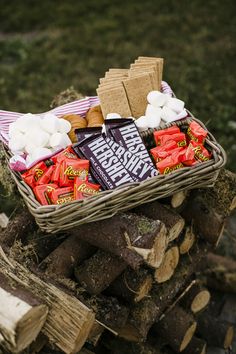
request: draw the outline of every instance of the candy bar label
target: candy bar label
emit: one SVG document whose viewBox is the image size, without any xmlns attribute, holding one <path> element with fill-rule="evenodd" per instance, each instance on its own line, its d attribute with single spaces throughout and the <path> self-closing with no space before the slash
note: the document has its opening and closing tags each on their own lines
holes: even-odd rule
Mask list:
<svg viewBox="0 0 236 354">
<path fill-rule="evenodd" d="M 172 172 L 178 169 L 183 167 L 183 165 L 184 164 L 180 163 L 176 165 L 171 167 L 166 167 L 163 173 L 163 174 L 167 174 Z"/>
</svg>

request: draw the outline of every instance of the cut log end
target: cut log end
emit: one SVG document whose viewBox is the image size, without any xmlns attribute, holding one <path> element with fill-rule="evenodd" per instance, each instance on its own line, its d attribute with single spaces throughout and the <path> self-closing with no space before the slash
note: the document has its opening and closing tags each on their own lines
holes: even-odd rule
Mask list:
<svg viewBox="0 0 236 354">
<path fill-rule="evenodd" d="M 184 218 L 183 220 L 182 218 L 177 221 L 176 222 L 169 230 L 169 236 L 168 238 L 169 242 L 176 239 L 180 234 L 184 227 L 185 223 Z"/>
<path fill-rule="evenodd" d="M 196 313 L 200 311 L 207 306 L 210 300 L 210 294 L 208 290 L 202 290 L 196 295 L 192 302 L 191 307 L 191 311 L 194 313 Z"/>
<path fill-rule="evenodd" d="M 187 191 L 185 190 L 183 191 L 181 191 L 174 194 L 171 199 L 171 205 L 173 208 L 177 208 L 183 204 L 184 200 L 185 200 L 187 195 Z"/>
<path fill-rule="evenodd" d="M 160 231 L 157 235 L 156 237 L 152 248 L 147 250 L 145 248 L 144 250 L 136 248 L 136 252 L 138 252 L 144 259 L 146 264 L 147 264 L 151 267 L 156 268 L 161 264 L 164 256 L 167 245 L 167 241 L 166 230 L 164 226 L 161 226 L 161 230 Z M 147 251 L 146 253 L 144 252 Z"/>
<path fill-rule="evenodd" d="M 148 294 L 152 287 L 152 277 L 150 274 L 143 282 L 140 286 L 140 287 L 136 293 L 134 297 L 134 302 L 138 302 L 142 300 Z"/>
<path fill-rule="evenodd" d="M 229 209 L 231 210 L 229 211 L 233 211 L 236 207 L 236 195 L 233 199 Z"/>
<path fill-rule="evenodd" d="M 156 282 L 161 283 L 165 282 L 170 279 L 173 275 L 176 268 L 179 262 L 179 250 L 177 246 L 173 246 L 175 247 L 172 247 L 168 250 L 167 251 L 164 256 L 163 261 L 158 269 L 156 269 L 154 277 L 155 277 Z"/>
<path fill-rule="evenodd" d="M 193 245 L 196 239 L 196 237 L 192 229 L 192 227 L 186 227 L 183 237 L 179 244 L 179 248 L 180 254 L 184 254 L 188 253 L 191 248 Z"/>
<path fill-rule="evenodd" d="M 206 350 L 207 346 L 205 341 L 204 340 L 194 336 L 190 342 L 182 353 L 185 354 L 206 354 Z"/>
<path fill-rule="evenodd" d="M 234 327 L 232 326 L 230 326 L 226 332 L 224 343 L 224 349 L 225 349 L 229 348 L 232 344 L 233 339 L 234 335 Z"/>
<path fill-rule="evenodd" d="M 181 352 L 185 349 L 190 342 L 196 330 L 197 324 L 196 322 L 195 322 L 190 325 L 190 326 L 187 330 L 185 334 L 179 349 L 180 353 Z"/>
</svg>

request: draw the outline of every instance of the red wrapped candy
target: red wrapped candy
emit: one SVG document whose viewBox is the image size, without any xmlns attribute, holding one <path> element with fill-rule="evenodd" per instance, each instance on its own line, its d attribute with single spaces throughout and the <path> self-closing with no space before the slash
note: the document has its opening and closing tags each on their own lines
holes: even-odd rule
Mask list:
<svg viewBox="0 0 236 354">
<path fill-rule="evenodd" d="M 66 158 L 72 159 L 76 159 L 77 160 L 78 158 L 74 152 L 71 146 L 68 146 L 67 148 L 57 154 L 52 157 L 51 158 L 52 161 L 56 164 L 57 162 L 61 162 L 62 161 Z"/>
<path fill-rule="evenodd" d="M 160 142 L 160 137 L 164 135 L 170 135 L 178 133 L 180 133 L 180 131 L 179 127 L 175 126 L 172 126 L 172 127 L 161 130 L 156 131 L 152 134 L 154 134 L 154 138 L 157 146 L 160 145 L 161 141 Z"/>
<path fill-rule="evenodd" d="M 199 143 L 203 144 L 207 135 L 207 131 L 202 128 L 197 122 L 193 121 L 189 124 L 189 126 L 187 131 L 187 135 L 189 138 L 189 140 L 192 140 Z"/>
<path fill-rule="evenodd" d="M 45 162 L 43 161 L 38 163 L 34 166 L 21 175 L 21 176 L 25 183 L 27 183 L 32 189 L 35 187 L 36 183 L 43 175 L 47 170 L 48 168 Z"/>
<path fill-rule="evenodd" d="M 47 184 L 51 181 L 51 177 L 54 171 L 55 167 L 55 165 L 51 165 L 45 172 L 38 180 L 36 183 L 36 185 L 43 185 Z"/>
<path fill-rule="evenodd" d="M 184 150 L 180 152 L 180 160 L 183 164 L 187 166 L 191 166 L 195 165 L 197 161 L 196 162 L 194 155 L 195 157 L 194 150 L 193 151 L 192 146 L 188 146 L 187 148 L 183 149 Z"/>
<path fill-rule="evenodd" d="M 180 160 L 180 153 L 182 152 L 177 151 L 168 156 L 164 159 L 156 164 L 157 169 L 158 169 L 161 174 L 167 174 L 172 172 L 178 169 L 183 167 L 183 165 L 181 161 Z"/>
<path fill-rule="evenodd" d="M 64 204 L 70 202 L 74 200 L 74 192 L 73 187 L 66 187 L 64 188 L 58 188 L 54 190 L 50 193 L 50 197 L 52 204 L 56 204 L 59 205 Z"/>
<path fill-rule="evenodd" d="M 194 153 L 195 159 L 201 162 L 208 161 L 211 157 L 211 153 L 201 144 L 194 141 L 190 141 L 189 146 L 189 147 L 193 149 Z"/>
<path fill-rule="evenodd" d="M 178 147 L 177 143 L 174 141 L 168 141 L 166 145 L 162 146 L 159 146 L 150 150 L 150 152 L 152 155 L 156 163 L 162 160 L 173 153 L 177 151 L 178 152 L 179 152 L 184 149 L 182 147 Z M 170 146 L 171 145 L 174 147 L 171 149 L 169 148 Z M 166 146 L 168 144 L 167 149 L 166 150 Z M 170 144 L 169 144 L 170 142 L 174 144 Z"/>
<path fill-rule="evenodd" d="M 61 163 L 60 168 L 60 173 L 59 184 L 61 187 L 66 186 L 70 186 L 74 184 L 75 177 L 79 177 L 79 179 L 83 180 L 87 179 L 89 168 L 89 162 L 88 160 L 76 159 L 78 160 L 69 159 L 65 158 Z"/>
<path fill-rule="evenodd" d="M 177 134 L 165 135 L 161 136 L 160 139 L 160 145 L 162 146 L 166 144 L 169 140 L 172 140 L 176 142 L 178 146 L 179 147 L 183 147 L 187 145 L 186 138 L 185 134 L 183 133 L 175 133 Z"/>
<path fill-rule="evenodd" d="M 42 205 L 47 205 L 52 204 L 50 196 L 50 193 L 58 187 L 56 184 L 43 184 L 45 185 L 40 185 L 36 186 L 33 190 L 36 198 Z"/>
<path fill-rule="evenodd" d="M 76 178 L 74 186 L 74 198 L 75 200 L 79 199 L 83 199 L 90 196 L 98 194 L 100 189 L 100 185 L 91 183 L 87 181 L 83 181 L 77 177 Z"/>
</svg>

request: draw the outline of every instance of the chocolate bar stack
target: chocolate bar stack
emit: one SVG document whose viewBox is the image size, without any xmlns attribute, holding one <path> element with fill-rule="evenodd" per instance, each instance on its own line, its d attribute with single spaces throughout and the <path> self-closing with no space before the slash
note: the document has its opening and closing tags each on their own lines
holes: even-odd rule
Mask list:
<svg viewBox="0 0 236 354">
<path fill-rule="evenodd" d="M 134 63 L 130 65 L 130 69 L 118 69 L 112 68 L 105 73 L 105 77 L 100 79 L 100 83 L 97 90 L 97 93 L 100 100 L 103 116 L 106 117 L 108 113 L 115 112 L 121 115 L 121 117 L 131 117 L 138 118 L 144 115 L 147 104 L 147 96 L 150 91 L 156 90 L 160 91 L 163 71 L 163 59 L 154 57 L 144 57 L 140 56 Z"/>
</svg>

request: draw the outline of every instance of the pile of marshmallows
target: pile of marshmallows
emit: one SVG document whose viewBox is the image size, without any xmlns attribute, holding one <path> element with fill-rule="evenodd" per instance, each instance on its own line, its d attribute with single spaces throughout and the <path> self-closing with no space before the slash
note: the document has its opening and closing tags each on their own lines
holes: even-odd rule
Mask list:
<svg viewBox="0 0 236 354">
<path fill-rule="evenodd" d="M 167 94 L 162 93 L 158 91 L 151 91 L 147 96 L 148 105 L 146 109 L 145 116 L 141 116 L 140 118 L 136 119 L 135 123 L 140 131 L 144 131 L 150 128 L 159 128 L 162 119 L 166 124 L 171 122 L 185 117 L 188 114 L 184 108 L 185 104 L 182 100 L 172 97 Z"/>
<path fill-rule="evenodd" d="M 64 119 L 58 118 L 53 114 L 51 112 L 41 116 L 29 113 L 24 115 L 23 115 L 9 126 L 9 147 L 14 155 L 24 156 L 26 160 L 26 165 L 30 165 L 34 162 L 59 150 L 67 147 L 71 142 L 67 134 L 71 129 L 71 123 Z"/>
</svg>

